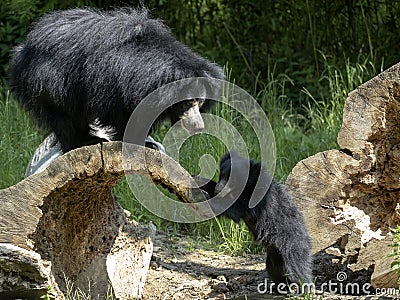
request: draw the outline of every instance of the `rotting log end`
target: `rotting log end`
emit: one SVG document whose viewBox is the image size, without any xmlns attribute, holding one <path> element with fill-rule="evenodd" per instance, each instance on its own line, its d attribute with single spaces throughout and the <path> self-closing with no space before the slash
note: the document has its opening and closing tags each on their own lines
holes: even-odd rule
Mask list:
<svg viewBox="0 0 400 300">
<path fill-rule="evenodd" d="M 390 228 L 400 224 L 400 182 L 400 64 L 397 64 L 359 87 L 351 93 L 345 103 L 342 126 L 338 136 L 338 143 L 343 150 L 330 150 L 319 153 L 298 163 L 292 171 L 286 182 L 291 193 L 303 211 L 312 238 L 315 262 L 320 268 L 316 271 L 325 281 L 334 278 L 339 270 L 347 273 L 349 282 L 359 282 L 371 280 L 375 287 L 387 287 L 380 278 L 399 277 L 383 259 L 391 250 L 389 246 L 391 238 Z M 398 287 L 394 280 L 390 280 L 390 287 Z"/>
<path fill-rule="evenodd" d="M 112 189 L 125 173 L 138 173 L 168 188 L 186 202 L 192 202 L 193 191 L 192 178 L 183 168 L 169 157 L 156 151 L 138 146 L 133 149 L 131 154 L 124 158 L 122 154 L 122 142 L 112 142 L 80 148 L 69 152 L 55 160 L 42 172 L 31 176 L 10 188 L 0 191 L 0 199 L 2 206 L 0 213 L 0 243 L 7 243 L 32 252 L 35 256 L 35 262 L 28 262 L 24 268 L 30 268 L 31 264 L 42 264 L 47 267 L 48 274 L 42 278 L 34 277 L 30 284 L 41 293 L 45 284 L 53 286 L 53 292 L 61 298 L 67 289 L 66 279 L 77 288 L 92 295 L 105 295 L 111 291 L 116 298 L 123 299 L 140 298 L 150 261 L 155 230 L 153 225 L 143 226 L 129 220 L 111 192 Z M 0 295 L 19 295 L 19 290 L 5 282 L 0 288 Z M 6 263 L 0 265 L 0 272 L 6 272 L 9 264 L 17 268 L 10 259 L 5 259 Z"/>
</svg>

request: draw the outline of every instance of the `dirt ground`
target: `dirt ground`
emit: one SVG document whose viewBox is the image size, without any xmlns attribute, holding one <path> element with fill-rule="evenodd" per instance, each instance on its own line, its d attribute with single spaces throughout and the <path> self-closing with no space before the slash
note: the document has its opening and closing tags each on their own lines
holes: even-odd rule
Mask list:
<svg viewBox="0 0 400 300">
<path fill-rule="evenodd" d="M 212 250 L 194 249 L 184 236 L 178 237 L 175 236 L 172 241 L 167 235 L 158 233 L 154 245 L 154 251 L 144 290 L 143 300 L 158 299 L 233 299 L 241 296 L 248 295 L 257 294 L 257 284 L 264 281 L 265 276 L 265 259 L 263 255 L 253 255 L 245 257 L 232 257 Z"/>
<path fill-rule="evenodd" d="M 264 282 L 266 277 L 265 266 L 265 254 L 234 257 L 211 250 L 194 249 L 189 240 L 183 236 L 169 238 L 165 233 L 157 233 L 151 265 L 147 277 L 143 296 L 143 300 L 164 300 L 225 299 L 283 299 L 284 297 L 269 293 L 269 288 L 265 288 Z M 303 298 L 312 300 L 327 299 L 400 299 L 398 295 L 394 296 L 387 295 L 362 297 L 358 296 L 342 296 L 325 294 L 323 295 L 314 295 L 309 298 Z M 258 285 L 261 289 L 262 294 L 258 292 Z"/>
</svg>

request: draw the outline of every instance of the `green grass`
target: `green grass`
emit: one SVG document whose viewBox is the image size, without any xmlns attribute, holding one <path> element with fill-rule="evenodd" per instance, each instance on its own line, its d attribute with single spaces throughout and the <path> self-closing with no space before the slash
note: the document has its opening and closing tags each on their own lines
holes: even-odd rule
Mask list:
<svg viewBox="0 0 400 300">
<path fill-rule="evenodd" d="M 391 229 L 391 230 L 393 234 L 392 241 L 393 242 L 389 245 L 392 247 L 392 250 L 391 253 L 387 256 L 392 257 L 391 269 L 395 271 L 400 275 L 400 226 L 395 227 L 397 228 Z M 400 278 L 398 282 L 400 288 Z"/>
<path fill-rule="evenodd" d="M 292 107 L 290 103 L 296 102 L 288 96 L 293 81 L 287 75 L 281 74 L 275 75 L 272 68 L 269 72 L 269 79 L 262 92 L 257 95 L 257 100 L 267 114 L 274 132 L 277 151 L 276 161 L 275 178 L 283 183 L 296 163 L 303 159 L 321 151 L 338 147 L 336 139 L 341 125 L 343 105 L 348 93 L 378 73 L 375 68 L 368 60 L 360 58 L 358 62 L 352 64 L 347 60 L 341 65 L 331 65 L 325 60 L 324 70 L 318 83 L 324 91 L 319 95 L 312 95 L 304 88 L 304 95 L 308 98 L 301 107 Z M 125 187 L 117 186 L 118 193 L 123 193 L 121 200 L 124 205 L 134 212 L 133 217 L 140 221 L 153 221 L 159 228 L 172 227 L 176 230 L 184 231 L 206 246 L 217 248 L 227 253 L 236 254 L 247 252 L 257 252 L 261 249 L 255 245 L 244 224 L 237 224 L 225 219 L 212 220 L 199 224 L 183 225 L 166 222 L 148 213 L 131 195 Z M 200 173 L 199 158 L 206 153 L 211 154 L 216 162 L 226 151 L 225 147 L 213 139 L 202 134 L 187 140 L 181 150 L 182 154 L 179 158 L 179 162 L 192 174 Z M 225 107 L 217 113 L 226 120 L 234 124 L 246 139 L 250 146 L 249 152 L 251 157 L 258 159 L 259 155 L 257 145 L 251 141 L 255 135 L 246 130 L 246 124 L 237 118 L 235 113 Z M 160 131 L 157 139 L 162 140 L 164 134 Z M 216 179 L 218 174 L 216 173 L 208 177 Z"/>
<path fill-rule="evenodd" d="M 34 150 L 41 142 L 44 135 L 38 129 L 33 121 L 24 111 L 20 109 L 16 102 L 5 88 L 0 88 L 0 163 L 1 167 L 0 178 L 0 189 L 10 186 L 20 181 L 25 173 L 25 169 Z"/>
<path fill-rule="evenodd" d="M 304 99 L 292 99 L 294 83 L 287 74 L 276 74 L 272 66 L 268 71 L 267 82 L 257 84 L 265 88 L 255 97 L 267 115 L 275 136 L 276 150 L 276 165 L 274 177 L 283 183 L 297 162 L 320 151 L 337 147 L 337 133 L 341 125 L 343 104 L 349 92 L 378 73 L 374 66 L 366 59 L 360 58 L 355 64 L 346 59 L 341 63 L 329 63 L 325 58 L 325 65 L 321 67 L 321 77 L 314 81 L 320 92 L 312 95 L 307 87 L 303 87 Z M 239 254 L 245 252 L 257 252 L 261 249 L 254 243 L 244 224 L 237 224 L 225 219 L 212 220 L 196 224 L 179 224 L 166 221 L 150 213 L 135 200 L 127 184 L 126 180 L 122 180 L 114 190 L 123 206 L 132 212 L 132 216 L 135 220 L 145 223 L 151 221 L 161 230 L 188 233 L 200 247 L 209 247 L 233 254 Z M 21 180 L 31 154 L 44 137 L 24 111 L 20 109 L 4 87 L 0 91 L 0 162 L 2 169 L 0 176 L 0 189 L 14 184 Z M 203 133 L 189 138 L 184 142 L 176 159 L 191 174 L 201 174 L 209 178 L 218 179 L 218 160 L 227 150 L 225 146 L 219 139 Z M 218 115 L 232 124 L 240 133 L 247 145 L 250 157 L 260 159 L 260 146 L 248 123 L 229 107 L 223 106 L 216 109 Z M 161 142 L 169 128 L 166 124 L 153 137 Z M 296 108 L 291 103 L 296 103 Z"/>
<path fill-rule="evenodd" d="M 92 285 L 93 284 L 89 283 L 88 292 L 88 293 L 83 292 L 81 289 L 74 286 L 73 282 L 64 275 L 64 280 L 66 284 L 66 294 L 65 296 L 66 300 L 92 300 L 93 298 L 89 293 L 90 293 Z M 108 285 L 107 290 L 107 292 L 104 298 L 105 299 L 109 300 L 113 300 L 114 298 L 111 285 Z M 97 299 L 101 299 L 98 297 L 94 298 Z"/>
</svg>

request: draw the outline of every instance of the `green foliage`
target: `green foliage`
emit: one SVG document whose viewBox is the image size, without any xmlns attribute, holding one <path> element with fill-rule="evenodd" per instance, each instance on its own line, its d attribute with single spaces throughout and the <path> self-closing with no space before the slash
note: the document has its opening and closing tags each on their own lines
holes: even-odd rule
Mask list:
<svg viewBox="0 0 400 300">
<path fill-rule="evenodd" d="M 320 151 L 337 147 L 336 140 L 341 123 L 343 103 L 348 93 L 357 86 L 377 73 L 373 64 L 361 56 L 357 62 L 352 63 L 346 58 L 343 63 L 325 61 L 321 68 L 321 75 L 319 82 L 326 85 L 327 89 L 323 95 L 314 95 L 307 89 L 303 89 L 303 94 L 312 99 L 301 106 L 301 113 L 291 105 L 293 96 L 291 92 L 295 87 L 292 79 L 285 74 L 277 74 L 275 66 L 268 68 L 268 80 L 255 98 L 266 112 L 275 135 L 277 159 L 274 177 L 282 183 L 297 162 Z M 0 163 L 2 167 L 0 179 L 0 188 L 5 188 L 22 180 L 25 168 L 34 150 L 44 137 L 29 116 L 19 108 L 14 99 L 8 93 L 4 87 L 0 93 Z M 132 212 L 132 216 L 135 220 L 145 223 L 151 221 L 160 229 L 170 232 L 179 231 L 194 236 L 195 240 L 234 254 L 261 250 L 255 245 L 244 224 L 236 224 L 226 219 L 212 220 L 199 224 L 179 224 L 168 222 L 149 213 L 133 196 L 125 180 L 122 180 L 114 190 L 124 207 Z M 210 178 L 218 179 L 218 160 L 228 150 L 220 141 L 206 134 L 199 134 L 188 139 L 180 148 L 179 163 L 192 174 L 203 172 Z M 246 123 L 229 107 L 220 106 L 216 110 L 221 117 L 233 124 L 241 133 L 249 147 L 250 156 L 254 159 L 259 159 L 259 145 L 254 142 L 254 132 L 250 131 Z M 169 127 L 165 125 L 154 136 L 157 140 L 162 141 Z M 202 163 L 200 158 L 205 154 L 209 154 L 208 159 Z"/>
<path fill-rule="evenodd" d="M 392 247 L 392 251 L 391 252 L 388 256 L 393 258 L 393 263 L 392 261 L 391 266 L 392 270 L 396 270 L 400 275 L 400 226 L 396 227 L 398 228 L 391 229 L 393 233 L 392 243 L 389 245 Z"/>
<path fill-rule="evenodd" d="M 22 41 L 26 31 L 34 16 L 38 15 L 37 6 L 37 1 L 33 0 L 29 1 L 23 0 L 19 0 L 15 1 L 11 0 L 3 0 L 0 4 L 0 55 L 1 75 L 5 74 L 5 67 L 9 59 L 12 46 Z"/>
<path fill-rule="evenodd" d="M 268 79 L 268 63 L 271 59 L 275 62 L 278 73 L 289 74 L 295 87 L 291 92 L 294 103 L 298 104 L 303 100 L 311 100 L 300 92 L 305 85 L 314 96 L 323 93 L 327 96 L 324 86 L 315 85 L 314 77 L 319 78 L 324 68 L 324 57 L 319 54 L 321 50 L 330 60 L 338 58 L 343 59 L 343 53 L 353 61 L 361 54 L 368 55 L 369 59 L 376 64 L 385 59 L 385 68 L 397 62 L 398 56 L 397 46 L 400 42 L 398 33 L 400 25 L 400 2 L 387 0 L 323 1 L 264 0 L 244 1 L 199 0 L 185 1 L 149 0 L 144 3 L 150 10 L 153 16 L 161 18 L 170 26 L 174 35 L 201 54 L 210 58 L 223 65 L 228 63 L 238 84 L 253 93 L 261 92 Z M 0 5 L 0 77 L 4 77 L 12 47 L 23 41 L 30 24 L 44 13 L 52 10 L 86 6 L 107 8 L 122 6 L 140 6 L 143 1 L 135 0 L 69 0 L 65 1 L 55 0 L 2 0 Z"/>
<path fill-rule="evenodd" d="M 218 234 L 214 234 L 214 240 L 221 240 L 221 234 L 223 243 L 219 243 L 218 247 L 220 251 L 229 253 L 235 255 L 246 253 L 258 253 L 263 250 L 261 246 L 256 244 L 254 240 L 251 236 L 246 225 L 242 221 L 238 224 L 226 219 L 215 219 L 214 221 L 217 225 L 219 230 Z"/>
<path fill-rule="evenodd" d="M 257 0 L 253 2 L 209 0 L 179 1 L 151 0 L 146 2 L 153 16 L 162 18 L 171 28 L 175 36 L 201 54 L 229 67 L 230 78 L 253 94 L 267 114 L 276 138 L 277 156 L 275 177 L 283 183 L 296 163 L 302 159 L 323 150 L 337 147 L 336 136 L 341 124 L 343 103 L 349 92 L 376 74 L 375 63 L 381 62 L 380 71 L 384 67 L 383 56 L 387 65 L 397 62 L 397 52 L 400 3 L 391 1 L 308 1 L 302 2 L 290 0 L 269 1 Z M 21 180 L 30 155 L 43 138 L 43 134 L 9 96 L 4 87 L 0 92 L 0 162 L 3 167 L 0 179 L 0 188 L 7 187 Z M 5 72 L 11 48 L 23 40 L 31 22 L 49 10 L 88 6 L 106 7 L 124 5 L 138 6 L 140 1 L 83 0 L 51 1 L 31 0 L 5 0 L 0 3 L 0 83 L 4 86 Z M 251 243 L 247 231 L 242 224 L 237 225 L 225 220 L 212 220 L 202 225 L 184 225 L 172 224 L 173 229 L 200 235 L 210 242 L 220 245 L 222 249 L 235 253 L 254 247 Z M 192 174 L 205 172 L 217 180 L 218 173 L 201 169 L 199 165 L 216 165 L 227 148 L 218 141 L 205 134 L 201 134 L 187 140 L 182 146 L 179 162 Z M 170 223 L 153 216 L 134 199 L 126 183 L 122 181 L 114 191 L 137 220 L 142 222 L 153 221 L 159 228 L 172 227 Z M 219 114 L 238 128 L 249 144 L 254 146 L 249 149 L 251 158 L 259 159 L 259 146 L 247 124 L 238 118 L 236 113 L 226 107 L 218 107 Z M 169 127 L 164 127 L 156 133 L 155 138 L 161 141 Z M 199 160 L 205 153 L 209 154 L 207 163 L 199 164 Z M 219 240 L 226 240 L 221 246 Z"/>
<path fill-rule="evenodd" d="M 34 149 L 41 143 L 43 136 L 38 130 L 34 122 L 17 104 L 6 89 L 0 87 L 0 165 L 2 166 L 0 174 L 0 189 L 5 188 L 20 181 L 23 177 L 26 167 Z"/>
<path fill-rule="evenodd" d="M 66 292 L 65 297 L 66 300 L 91 300 L 93 299 L 91 295 L 84 292 L 79 288 L 74 286 L 74 284 L 64 273 L 64 280 L 66 288 Z M 111 300 L 115 299 L 113 295 L 112 288 L 110 284 L 107 287 L 107 292 L 104 298 L 103 299 L 107 300 Z M 88 282 L 88 289 L 89 293 L 90 293 L 92 285 L 93 286 L 97 284 L 95 283 L 90 282 L 89 284 Z M 95 299 L 99 299 L 99 297 L 95 297 Z"/>
<path fill-rule="evenodd" d="M 39 298 L 41 299 L 48 300 L 55 299 L 56 297 L 52 292 L 52 288 L 53 287 L 49 286 L 47 288 L 46 294 L 44 294 L 44 295 Z"/>
<path fill-rule="evenodd" d="M 342 58 L 344 53 L 354 61 L 361 52 L 367 55 L 375 64 L 385 58 L 387 67 L 398 61 L 397 46 L 399 42 L 398 30 L 400 25 L 400 3 L 396 1 L 367 1 L 363 0 L 349 1 L 308 1 L 281 0 L 277 1 L 264 0 L 246 1 L 195 0 L 191 1 L 165 1 L 153 0 L 145 3 L 152 8 L 153 14 L 166 20 L 177 37 L 188 44 L 202 54 L 212 58 L 222 64 L 229 62 L 238 84 L 253 92 L 262 90 L 268 75 L 268 59 L 272 58 L 278 65 L 278 73 L 290 74 L 299 90 L 306 85 L 314 95 L 324 91 L 307 81 L 320 76 L 324 62 L 318 51 L 322 51 L 331 59 L 338 57 Z"/>
<path fill-rule="evenodd" d="M 304 92 L 311 98 L 310 104 L 303 107 L 303 114 L 299 113 L 289 105 L 290 101 L 290 90 L 293 86 L 293 81 L 285 74 L 275 75 L 275 67 L 269 67 L 268 82 L 257 96 L 257 100 L 266 112 L 274 132 L 277 151 L 275 177 L 279 182 L 284 182 L 286 178 L 297 162 L 318 152 L 338 147 L 336 139 L 341 125 L 343 105 L 348 93 L 357 86 L 372 77 L 376 71 L 374 65 L 369 61 L 360 57 L 358 61 L 353 63 L 346 59 L 344 64 L 338 65 L 331 64 L 327 59 L 323 66 L 320 81 L 326 81 L 329 101 L 321 96 L 314 96 L 304 88 Z M 147 222 L 151 221 L 160 229 L 172 228 L 179 231 L 183 231 L 196 237 L 204 237 L 201 242 L 207 242 L 213 247 L 217 247 L 223 251 L 235 254 L 260 251 L 253 241 L 244 223 L 235 224 L 229 220 L 221 219 L 211 220 L 201 224 L 183 225 L 167 222 L 147 212 L 133 196 L 125 183 L 121 182 L 117 187 L 116 192 L 125 208 L 133 212 L 132 217 L 141 222 Z M 217 165 L 211 163 L 212 167 L 217 168 L 219 159 L 227 150 L 220 142 L 205 134 L 200 134 L 188 139 L 183 145 L 179 159 L 180 164 L 192 174 L 198 174 L 201 170 L 200 157 L 206 153 L 212 156 Z M 249 148 L 250 156 L 254 159 L 259 159 L 259 150 L 253 140 L 253 133 L 247 130 L 245 126 L 233 111 L 226 107 L 219 107 L 216 111 L 221 117 L 235 125 L 245 138 Z M 157 133 L 157 139 L 163 141 L 165 127 Z M 219 173 L 214 173 L 207 177 L 217 179 Z"/>
<path fill-rule="evenodd" d="M 164 19 L 176 37 L 199 53 L 227 67 L 230 78 L 253 95 L 267 114 L 275 135 L 277 152 L 275 178 L 283 183 L 297 162 L 320 151 L 337 147 L 337 133 L 341 125 L 343 104 L 349 92 L 381 71 L 399 60 L 398 55 L 400 16 L 400 2 L 387 0 L 323 1 L 266 0 L 242 1 L 201 0 L 185 1 L 151 0 L 144 2 L 154 16 Z M 7 67 L 13 47 L 23 41 L 31 23 L 46 12 L 53 10 L 87 6 L 104 7 L 127 5 L 138 6 L 141 1 L 81 0 L 1 0 L 0 5 L 0 166 L 0 189 L 10 186 L 21 180 L 30 157 L 45 135 L 11 97 L 5 84 Z M 198 224 L 179 224 L 166 221 L 148 212 L 134 197 L 125 180 L 122 180 L 113 191 L 126 209 L 132 212 L 132 218 L 142 223 L 153 222 L 159 229 L 171 233 L 181 232 L 193 236 L 193 245 L 208 246 L 233 254 L 259 252 L 263 250 L 253 241 L 244 223 L 236 224 L 226 219 L 214 219 Z M 200 165 L 215 166 L 226 149 L 219 141 L 205 134 L 201 134 L 188 139 L 182 147 L 179 162 L 192 174 L 204 172 L 211 178 L 218 179 L 218 172 L 212 172 L 212 168 L 201 170 Z M 219 115 L 235 125 L 246 138 L 247 143 L 254 146 L 249 149 L 251 158 L 259 159 L 259 146 L 253 142 L 254 135 L 232 110 L 226 107 L 218 107 Z M 392 268 L 400 273 L 400 226 L 394 230 L 391 255 L 393 259 Z M 75 289 L 67 281 L 68 299 L 89 299 L 90 297 Z M 165 126 L 154 135 L 155 140 L 162 140 L 169 127 Z M 211 154 L 206 164 L 198 164 L 204 153 Z M 42 299 L 52 299 L 49 291 Z"/>
<path fill-rule="evenodd" d="M 33 22 L 44 13 L 56 9 L 64 9 L 74 7 L 92 6 L 94 3 L 88 0 L 69 0 L 65 1 L 55 0 L 49 0 L 45 1 L 37 0 L 2 0 L 0 3 L 0 76 L 3 81 L 6 76 L 7 65 L 11 56 L 12 48 L 23 41 L 28 30 L 32 22 Z"/>
</svg>

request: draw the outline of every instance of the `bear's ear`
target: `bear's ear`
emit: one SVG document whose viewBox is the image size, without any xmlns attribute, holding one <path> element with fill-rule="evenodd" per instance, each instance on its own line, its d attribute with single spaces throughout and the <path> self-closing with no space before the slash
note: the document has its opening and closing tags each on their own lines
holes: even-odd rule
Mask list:
<svg viewBox="0 0 400 300">
<path fill-rule="evenodd" d="M 226 169 L 228 163 L 225 162 L 229 161 L 229 168 L 232 169 L 232 164 L 234 164 L 237 166 L 236 171 L 240 170 L 243 168 L 242 167 L 246 170 L 249 168 L 251 160 L 245 158 L 241 156 L 235 151 L 232 150 L 228 152 L 221 158 L 220 167 L 225 166 Z"/>
<path fill-rule="evenodd" d="M 232 158 L 239 158 L 240 156 L 236 151 L 232 150 L 228 152 L 223 156 L 222 157 L 220 161 L 220 165 L 222 165 L 222 163 L 226 161 L 231 159 Z"/>
<path fill-rule="evenodd" d="M 224 163 L 225 161 L 230 160 L 230 153 L 228 152 L 222 156 L 220 160 L 220 168 Z"/>
</svg>

